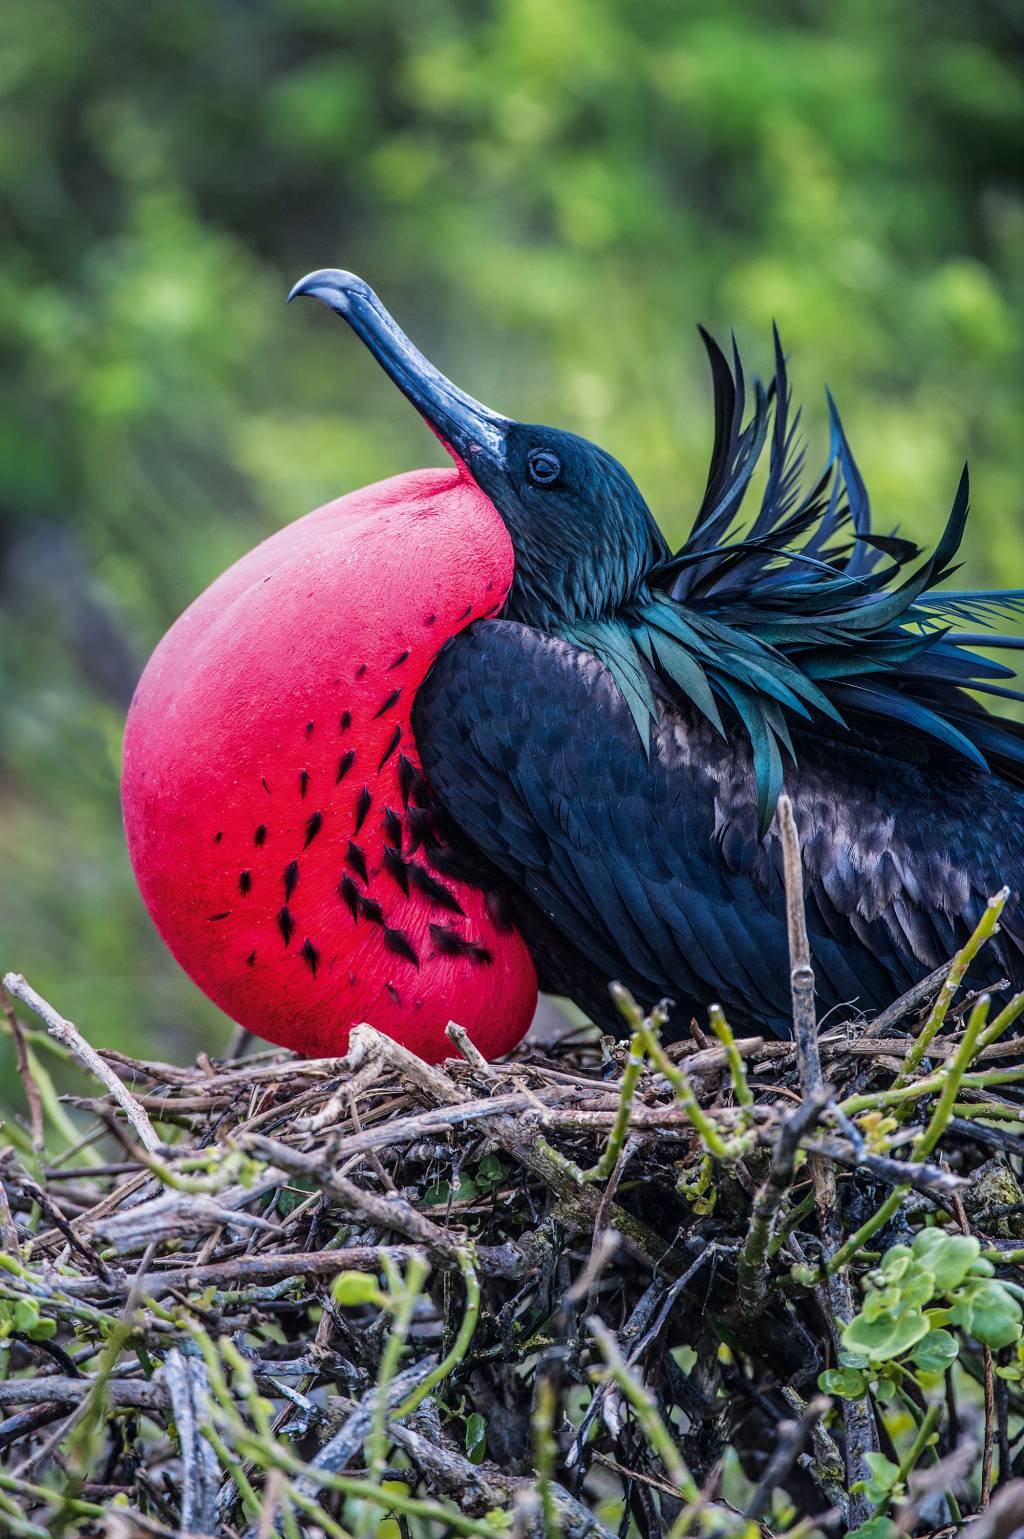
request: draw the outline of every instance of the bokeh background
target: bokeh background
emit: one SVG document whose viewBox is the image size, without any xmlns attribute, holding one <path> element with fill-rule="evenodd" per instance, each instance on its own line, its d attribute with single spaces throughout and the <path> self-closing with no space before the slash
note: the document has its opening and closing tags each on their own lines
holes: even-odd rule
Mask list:
<svg viewBox="0 0 1024 1539">
<path fill-rule="evenodd" d="M 177 0 L 136 6 L 110 0 L 8 0 L 1 57 L 0 166 L 5 238 L 0 255 L 0 966 L 20 970 L 98 1042 L 164 1058 L 223 1046 L 230 1029 L 164 953 L 135 893 L 118 819 L 118 767 L 123 716 L 144 657 L 170 621 L 223 567 L 284 522 L 358 484 L 439 459 L 438 446 L 343 328 L 314 306 L 284 308 L 291 281 L 316 265 L 346 265 L 367 276 L 429 354 L 470 391 L 510 414 L 570 427 L 598 440 L 628 464 L 669 532 L 681 535 L 700 498 L 710 444 L 710 394 L 694 323 L 737 334 L 749 366 L 768 369 L 773 317 L 791 354 L 814 463 L 824 451 L 823 381 L 837 393 L 881 522 L 933 539 L 969 454 L 975 507 L 967 573 L 977 584 L 1023 580 L 1024 28 L 1016 0 L 833 0 L 827 8 L 788 0 L 644 0 Z"/>
</svg>

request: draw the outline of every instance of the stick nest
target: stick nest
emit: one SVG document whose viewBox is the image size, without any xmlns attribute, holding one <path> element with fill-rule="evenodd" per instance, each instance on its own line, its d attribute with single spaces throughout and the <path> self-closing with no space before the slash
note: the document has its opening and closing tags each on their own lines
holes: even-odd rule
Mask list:
<svg viewBox="0 0 1024 1539">
<path fill-rule="evenodd" d="M 277 1051 L 180 1067 L 96 1051 L 18 976 L 5 980 L 30 1110 L 8 1122 L 1 1157 L 0 1532 L 21 1535 L 342 1536 L 724 1534 L 950 1533 L 970 1513 L 973 1539 L 1014 1533 L 1024 1521 L 1019 1353 L 1012 1340 L 994 1348 L 963 1324 L 925 1325 L 956 1345 L 955 1358 L 920 1369 L 904 1346 L 864 1368 L 845 1399 L 823 1375 L 852 1360 L 843 1332 L 883 1281 L 878 1258 L 928 1229 L 963 1238 L 989 1285 L 1017 1278 L 1022 1226 L 1020 1045 L 992 1028 L 986 1005 L 956 993 L 968 956 L 871 1024 L 851 1023 L 785 1041 L 734 1038 L 720 1016 L 668 1050 L 625 995 L 628 1044 L 580 1031 L 488 1066 L 456 1028 L 450 1061 L 431 1069 L 367 1026 L 355 1029 L 346 1058 L 310 1061 Z M 55 1098 L 47 1070 L 55 1052 L 88 1069 L 102 1093 Z M 49 1028 L 31 1029 L 22 1002 Z"/>
</svg>

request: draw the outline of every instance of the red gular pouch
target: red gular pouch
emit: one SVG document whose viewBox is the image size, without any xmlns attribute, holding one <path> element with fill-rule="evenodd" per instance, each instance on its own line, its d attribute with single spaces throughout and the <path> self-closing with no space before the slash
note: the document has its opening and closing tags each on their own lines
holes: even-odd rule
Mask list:
<svg viewBox="0 0 1024 1539">
<path fill-rule="evenodd" d="M 451 1054 L 445 1026 L 456 1020 L 489 1060 L 509 1051 L 526 1032 L 536 1003 L 536 971 L 520 934 L 496 923 L 484 892 L 444 873 L 443 836 L 410 723 L 416 692 L 444 642 L 473 621 L 499 611 L 513 582 L 513 551 L 508 531 L 490 500 L 459 464 L 395 477 L 333 501 L 275 534 L 226 571 L 187 609 L 158 645 L 139 683 L 126 726 L 122 796 L 129 851 L 140 890 L 159 932 L 188 975 L 235 1021 L 262 1038 L 311 1056 L 344 1054 L 351 1026 L 366 1021 L 432 1063 Z"/>
</svg>

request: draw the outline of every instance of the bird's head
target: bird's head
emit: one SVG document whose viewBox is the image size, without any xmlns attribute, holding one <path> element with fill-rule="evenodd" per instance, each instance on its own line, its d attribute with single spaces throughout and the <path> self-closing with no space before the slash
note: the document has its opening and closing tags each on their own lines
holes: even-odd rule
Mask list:
<svg viewBox="0 0 1024 1539">
<path fill-rule="evenodd" d="M 509 617 L 548 630 L 610 615 L 644 591 L 649 570 L 669 554 L 663 538 L 633 478 L 615 458 L 591 442 L 568 431 L 517 421 L 492 411 L 454 385 L 427 360 L 395 322 L 372 289 L 357 275 L 327 268 L 307 275 L 294 286 L 289 297 L 312 296 L 343 317 L 456 460 L 493 502 L 508 529 L 516 557 L 515 578 L 506 610 Z"/>
</svg>

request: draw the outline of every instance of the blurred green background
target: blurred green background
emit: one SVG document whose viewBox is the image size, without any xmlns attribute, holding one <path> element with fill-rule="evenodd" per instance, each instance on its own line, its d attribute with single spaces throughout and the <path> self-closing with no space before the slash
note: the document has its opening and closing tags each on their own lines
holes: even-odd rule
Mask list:
<svg viewBox="0 0 1024 1539">
<path fill-rule="evenodd" d="M 346 265 L 366 275 L 432 358 L 470 391 L 510 414 L 570 427 L 598 440 L 628 464 L 669 532 L 680 534 L 699 501 L 710 444 L 710 394 L 694 322 L 737 333 L 749 366 L 768 369 L 773 317 L 790 351 L 815 463 L 824 449 L 823 381 L 837 393 L 881 522 L 932 539 L 950 503 L 962 459 L 971 456 L 975 508 L 968 574 L 975 583 L 1021 582 L 1024 260 L 1022 24 L 1018 5 L 937 0 L 834 0 L 833 4 L 592 0 L 186 0 L 143 5 L 16 0 L 3 19 L 0 161 L 7 238 L 0 254 L 0 600 L 0 964 L 23 972 L 96 1042 L 164 1058 L 222 1046 L 230 1029 L 164 953 L 136 894 L 118 820 L 118 766 L 123 716 L 142 661 L 169 622 L 224 566 L 278 526 L 345 489 L 440 458 L 438 446 L 345 330 L 314 306 L 284 308 L 289 284 L 316 265 Z"/>
</svg>

